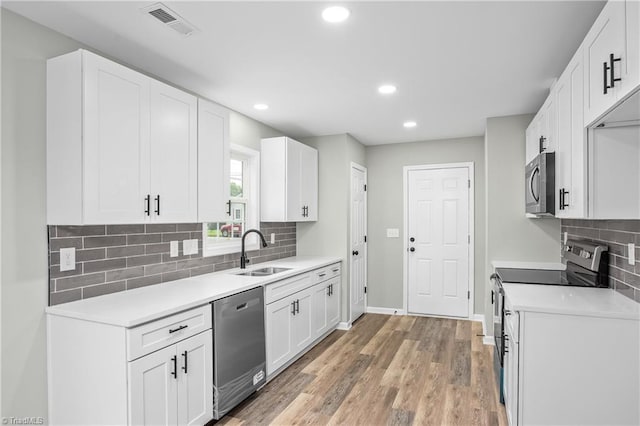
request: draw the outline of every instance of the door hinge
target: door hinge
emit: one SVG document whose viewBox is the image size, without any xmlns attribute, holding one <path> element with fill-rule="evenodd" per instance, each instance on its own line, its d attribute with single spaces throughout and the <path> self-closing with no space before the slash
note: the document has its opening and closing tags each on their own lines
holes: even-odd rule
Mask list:
<svg viewBox="0 0 640 426">
<path fill-rule="evenodd" d="M 468 188 L 472 187 L 471 186 L 471 182 L 469 178 L 468 183 Z"/>
<path fill-rule="evenodd" d="M 365 193 L 367 190 L 367 186 L 365 183 L 364 188 Z"/>
<path fill-rule="evenodd" d="M 367 237 L 365 234 L 364 239 L 365 244 L 367 241 Z"/>
<path fill-rule="evenodd" d="M 467 292 L 468 298 L 469 300 L 470 298 L 470 291 Z"/>
<path fill-rule="evenodd" d="M 366 295 L 367 291 L 367 286 L 365 286 L 364 288 L 364 292 Z"/>
<path fill-rule="evenodd" d="M 470 233 L 468 236 L 468 244 L 470 244 Z"/>
</svg>

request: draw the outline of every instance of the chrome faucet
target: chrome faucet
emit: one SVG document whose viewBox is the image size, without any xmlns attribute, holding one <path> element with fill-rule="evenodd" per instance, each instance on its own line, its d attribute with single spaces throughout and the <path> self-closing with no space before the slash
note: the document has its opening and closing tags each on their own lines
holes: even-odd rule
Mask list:
<svg viewBox="0 0 640 426">
<path fill-rule="evenodd" d="M 263 234 L 259 230 L 255 229 L 248 229 L 242 236 L 241 247 L 240 268 L 245 270 L 246 265 L 249 261 L 246 255 L 245 250 L 245 237 L 250 233 L 256 233 L 260 236 L 262 243 L 262 247 L 267 247 L 267 243 Z"/>
</svg>

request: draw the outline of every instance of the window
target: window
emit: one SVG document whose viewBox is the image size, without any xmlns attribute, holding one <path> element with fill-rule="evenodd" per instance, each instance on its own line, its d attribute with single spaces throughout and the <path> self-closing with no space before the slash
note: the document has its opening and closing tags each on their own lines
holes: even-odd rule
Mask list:
<svg viewBox="0 0 640 426">
<path fill-rule="evenodd" d="M 259 201 L 258 197 L 259 153 L 248 148 L 232 144 L 231 148 L 230 163 L 229 199 L 227 203 L 227 212 L 228 220 L 224 222 L 212 222 L 204 224 L 204 234 L 203 238 L 204 244 L 203 255 L 208 256 L 238 252 L 240 251 L 242 233 L 248 229 L 257 228 L 259 224 L 259 216 L 258 211 Z M 246 249 L 257 249 L 258 245 L 254 234 L 246 238 Z"/>
</svg>

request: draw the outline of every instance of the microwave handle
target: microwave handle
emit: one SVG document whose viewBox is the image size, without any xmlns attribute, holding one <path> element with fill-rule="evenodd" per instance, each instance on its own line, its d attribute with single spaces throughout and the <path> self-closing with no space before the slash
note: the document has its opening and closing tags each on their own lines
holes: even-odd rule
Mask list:
<svg viewBox="0 0 640 426">
<path fill-rule="evenodd" d="M 532 196 L 536 202 L 539 202 L 539 196 L 536 195 L 533 187 L 533 183 L 537 173 L 538 175 L 540 171 L 538 166 L 537 165 L 535 169 L 532 173 L 529 181 L 530 191 Z"/>
</svg>

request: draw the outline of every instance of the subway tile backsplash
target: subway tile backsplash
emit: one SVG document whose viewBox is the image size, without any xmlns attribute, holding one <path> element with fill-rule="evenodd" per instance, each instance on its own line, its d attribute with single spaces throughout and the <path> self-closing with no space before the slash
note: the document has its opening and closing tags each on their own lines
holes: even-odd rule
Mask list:
<svg viewBox="0 0 640 426">
<path fill-rule="evenodd" d="M 640 247 L 640 220 L 574 220 L 566 219 L 561 221 L 561 232 L 568 232 L 569 237 L 584 239 L 603 244 L 609 246 L 609 285 L 622 294 L 640 303 L 640 261 Z M 628 243 L 635 243 L 635 265 L 629 265 Z"/>
<path fill-rule="evenodd" d="M 53 305 L 180 279 L 232 268 L 239 267 L 239 253 L 207 257 L 202 256 L 203 223 L 179 224 L 88 225 L 84 226 L 49 226 L 49 304 Z M 269 242 L 270 233 L 275 233 L 276 243 L 248 253 L 252 264 L 269 261 L 296 255 L 296 223 L 262 222 L 259 227 Z M 76 269 L 71 271 L 60 272 L 60 248 L 76 247 Z M 182 241 L 186 239 L 198 239 L 198 255 L 183 255 Z M 179 241 L 179 257 L 170 257 L 170 241 Z"/>
</svg>

